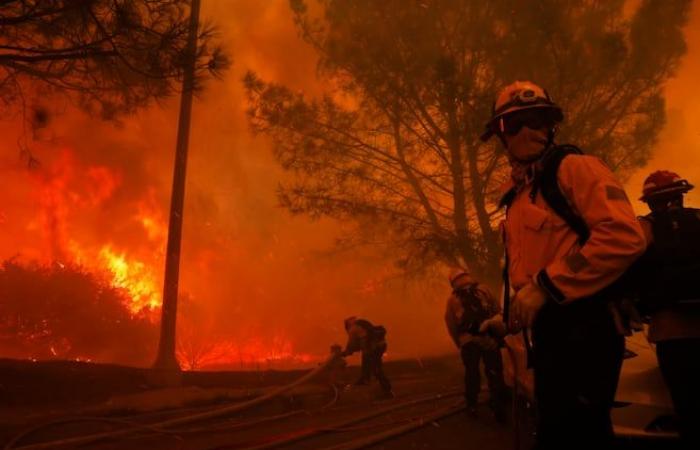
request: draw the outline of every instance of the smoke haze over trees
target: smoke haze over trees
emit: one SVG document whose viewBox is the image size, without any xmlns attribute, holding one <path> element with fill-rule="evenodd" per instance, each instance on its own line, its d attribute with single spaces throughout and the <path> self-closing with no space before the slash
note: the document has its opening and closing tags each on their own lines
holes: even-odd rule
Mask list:
<svg viewBox="0 0 700 450">
<path fill-rule="evenodd" d="M 292 181 L 279 186 L 280 203 L 292 212 L 316 217 L 327 216 L 355 222 L 358 227 L 343 237 L 347 244 L 379 244 L 387 246 L 406 269 L 422 268 L 435 261 L 456 264 L 467 262 L 477 275 L 491 281 L 497 280 L 501 249 L 497 225 L 502 213 L 494 208 L 509 166 L 495 139 L 485 145 L 478 140 L 498 89 L 516 79 L 529 79 L 544 86 L 566 113 L 557 141 L 580 145 L 586 152 L 601 157 L 623 177 L 646 163 L 665 120 L 662 85 L 673 75 L 686 48 L 683 32 L 691 3 L 686 0 L 642 1 L 630 12 L 623 0 L 609 1 L 458 1 L 390 0 L 382 2 L 325 0 L 309 5 L 300 0 L 290 1 L 300 35 L 319 53 L 319 75 L 329 88 L 327 95 L 318 101 L 250 72 L 245 79 L 250 105 L 250 121 L 253 131 L 271 136 L 277 161 L 292 174 Z"/>
<path fill-rule="evenodd" d="M 288 0 L 203 0 L 201 17 L 215 19 L 221 40 L 237 61 L 219 82 L 209 83 L 194 104 L 182 258 L 182 292 L 190 295 L 194 312 L 183 301 L 178 320 L 178 337 L 239 344 L 261 341 L 259 354 L 268 354 L 276 335 L 288 339 L 296 353 L 327 354 L 328 344 L 345 339 L 342 318 L 352 315 L 372 318 L 390 329 L 391 359 L 452 352 L 454 347 L 443 328 L 444 301 L 450 292 L 444 267 L 437 265 L 422 276 L 403 278 L 379 245 L 342 252 L 328 252 L 340 230 L 351 230 L 356 221 L 328 218 L 313 222 L 306 213 L 293 218 L 279 203 L 274 192 L 279 180 L 293 180 L 273 158 L 268 136 L 247 134 L 246 97 L 241 80 L 249 68 L 261 78 L 318 98 L 335 78 L 316 77 L 318 57 L 313 48 L 299 39 Z M 96 273 L 110 268 L 98 255 L 106 245 L 130 264 L 144 264 L 152 275 L 154 292 L 161 292 L 164 236 L 169 200 L 178 101 L 175 95 L 114 121 L 103 121 L 98 114 L 87 114 L 73 107 L 61 96 L 42 97 L 41 105 L 50 112 L 48 125 L 26 139 L 42 166 L 29 172 L 17 157 L 17 143 L 22 133 L 21 104 L 2 105 L 4 117 L 0 124 L 0 176 L 6 186 L 0 204 L 0 262 L 17 254 L 22 262 L 35 260 L 48 267 L 55 260 L 69 265 L 71 260 L 86 264 L 86 270 Z M 668 115 L 651 163 L 636 172 L 626 186 L 631 200 L 639 196 L 643 179 L 654 169 L 676 170 L 692 182 L 700 177 L 700 149 L 696 135 L 700 121 L 700 95 L 694 86 L 700 75 L 700 9 L 695 1 L 690 23 L 684 30 L 689 52 L 665 89 Z M 646 32 L 652 49 L 663 42 L 655 32 L 663 21 L 651 14 Z M 139 343 L 143 362 L 151 364 L 158 333 Z M 380 228 L 381 235 L 362 234 L 363 239 L 387 241 L 389 227 Z M 345 107 L 354 107 L 358 102 L 350 96 L 333 97 Z M 689 205 L 700 203 L 700 189 L 688 193 Z M 199 341 L 183 343 L 200 352 Z M 234 368 L 251 367 L 248 363 L 241 365 L 236 355 Z M 640 215 L 647 206 L 633 202 Z M 492 97 L 482 105 L 488 115 Z M 322 13 L 309 2 L 310 14 Z M 192 316 L 192 331 L 183 327 Z M 477 131 L 481 131 L 484 117 L 479 117 Z M 127 362 L 119 357 L 104 361 Z M 199 357 L 199 367 L 209 365 Z"/>
</svg>

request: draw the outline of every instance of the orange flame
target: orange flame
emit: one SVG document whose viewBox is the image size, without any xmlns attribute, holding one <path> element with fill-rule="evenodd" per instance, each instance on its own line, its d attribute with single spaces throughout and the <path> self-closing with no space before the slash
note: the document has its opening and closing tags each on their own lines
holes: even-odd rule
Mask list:
<svg viewBox="0 0 700 450">
<path fill-rule="evenodd" d="M 119 171 L 105 166 L 91 165 L 82 168 L 72 149 L 64 148 L 56 159 L 42 171 L 33 174 L 40 187 L 41 222 L 50 246 L 49 262 L 62 264 L 61 260 L 68 260 L 87 267 L 99 273 L 106 273 L 112 285 L 125 290 L 131 299 L 126 306 L 133 315 L 159 309 L 162 302 L 156 269 L 157 258 L 147 261 L 133 257 L 134 249 L 125 250 L 110 243 L 106 245 L 90 244 L 72 233 L 72 221 L 87 208 L 98 208 L 106 205 L 122 185 L 122 176 Z M 165 241 L 167 228 L 157 207 L 155 192 L 151 189 L 136 205 L 136 213 L 124 220 L 141 224 L 147 238 L 139 247 L 138 254 L 153 254 L 148 249 L 161 246 Z"/>
<path fill-rule="evenodd" d="M 155 281 L 156 277 L 153 269 L 143 262 L 135 259 L 128 260 L 125 253 L 119 253 L 113 250 L 110 245 L 104 245 L 99 252 L 99 259 L 113 275 L 112 280 L 112 284 L 116 287 L 122 288 L 126 290 L 131 298 L 131 303 L 126 305 L 134 315 L 145 310 L 153 310 L 161 307 L 162 301 L 161 294 Z"/>
<path fill-rule="evenodd" d="M 137 213 L 134 218 L 142 225 L 147 234 L 149 241 L 154 242 L 162 243 L 166 242 L 167 236 L 167 224 L 163 215 L 163 211 L 159 207 L 156 197 L 155 189 L 149 187 L 146 197 L 137 204 Z"/>
<path fill-rule="evenodd" d="M 165 208 L 156 188 L 152 186 L 139 190 L 136 198 L 127 198 L 127 204 L 117 203 L 123 199 L 124 175 L 119 168 L 83 164 L 71 149 L 66 148 L 42 170 L 31 174 L 37 185 L 36 194 L 39 207 L 30 225 L 33 231 L 43 231 L 50 251 L 36 251 L 37 257 L 53 264 L 75 263 L 103 276 L 111 285 L 125 292 L 124 306 L 132 316 L 145 316 L 155 324 L 158 320 L 158 312 L 162 304 L 162 273 L 165 243 L 167 239 L 167 218 Z M 179 319 L 177 356 L 183 368 L 193 370 L 205 368 L 280 369 L 297 367 L 320 360 L 320 356 L 295 351 L 292 340 L 280 335 L 239 336 L 210 331 L 199 319 L 185 316 Z M 201 272 L 206 272 L 219 260 L 219 249 L 201 249 L 194 261 Z M 117 227 L 104 227 L 100 222 L 86 223 L 80 218 L 92 219 L 102 209 L 113 211 L 112 218 L 119 223 Z M 49 357 L 60 358 L 70 349 L 73 354 L 82 350 L 73 348 L 71 342 L 54 342 L 48 350 Z M 273 262 L 278 256 L 271 252 L 266 257 Z M 82 360 L 90 361 L 91 355 L 85 354 Z M 101 235 L 93 234 L 93 230 L 104 230 Z M 4 220 L 4 212 L 0 210 L 0 221 Z"/>
<path fill-rule="evenodd" d="M 311 362 L 317 361 L 321 358 L 316 355 L 295 352 L 291 341 L 280 336 L 275 336 L 268 344 L 259 339 L 252 339 L 239 343 L 229 340 L 223 340 L 217 341 L 209 340 L 205 343 L 196 343 L 188 339 L 180 339 L 177 351 L 177 357 L 182 367 L 188 370 L 195 370 L 210 367 L 260 368 L 262 365 L 266 368 L 290 368 L 305 365 Z"/>
</svg>

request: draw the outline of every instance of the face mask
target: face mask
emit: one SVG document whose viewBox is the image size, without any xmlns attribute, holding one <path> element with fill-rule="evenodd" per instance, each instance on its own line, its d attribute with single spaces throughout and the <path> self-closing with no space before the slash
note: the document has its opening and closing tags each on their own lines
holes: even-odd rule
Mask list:
<svg viewBox="0 0 700 450">
<path fill-rule="evenodd" d="M 504 135 L 507 150 L 511 157 L 517 161 L 522 162 L 532 162 L 539 158 L 549 141 L 549 130 L 545 129 L 538 129 L 534 130 L 527 127 L 522 127 L 518 133 L 512 136 Z"/>
</svg>

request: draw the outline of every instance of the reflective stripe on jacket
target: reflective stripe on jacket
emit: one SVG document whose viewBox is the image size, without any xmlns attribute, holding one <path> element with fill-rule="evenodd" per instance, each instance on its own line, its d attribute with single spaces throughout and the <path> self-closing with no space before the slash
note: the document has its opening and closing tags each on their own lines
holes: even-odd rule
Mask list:
<svg viewBox="0 0 700 450">
<path fill-rule="evenodd" d="M 624 190 L 612 173 L 599 158 L 587 155 L 569 155 L 561 163 L 557 176 L 560 188 L 579 216 L 583 218 L 590 231 L 590 237 L 582 247 L 578 244 L 578 235 L 547 204 L 539 191 L 531 200 L 532 179 L 525 183 L 516 194 L 509 208 L 505 222 L 506 245 L 509 258 L 509 274 L 511 286 L 517 291 L 534 278 L 556 301 L 564 303 L 595 294 L 619 278 L 625 271 L 645 250 L 647 242 Z"/>
</svg>

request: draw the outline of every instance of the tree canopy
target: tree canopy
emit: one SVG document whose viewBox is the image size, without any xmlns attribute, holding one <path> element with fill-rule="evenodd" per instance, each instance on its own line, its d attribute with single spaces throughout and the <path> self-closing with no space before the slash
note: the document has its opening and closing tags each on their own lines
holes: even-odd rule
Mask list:
<svg viewBox="0 0 700 450">
<path fill-rule="evenodd" d="M 120 113 L 130 112 L 154 99 L 162 98 L 172 93 L 176 86 L 175 81 L 181 78 L 185 64 L 190 0 L 2 0 L 0 4 L 0 101 L 7 109 L 24 101 L 32 93 L 71 93 L 85 109 L 98 112 L 105 118 L 111 118 Z M 215 74 L 227 67 L 227 58 L 220 48 L 214 46 L 214 33 L 212 27 L 199 26 L 200 43 L 197 55 L 197 69 L 201 76 L 206 69 Z"/>
<path fill-rule="evenodd" d="M 599 156 L 623 177 L 648 159 L 665 120 L 663 84 L 674 73 L 686 48 L 682 28 L 688 19 L 689 0 L 641 1 L 632 8 L 625 0 L 400 0 L 372 1 L 318 0 L 319 9 L 301 0 L 289 0 L 300 35 L 319 55 L 319 75 L 328 93 L 318 100 L 250 72 L 246 78 L 251 128 L 272 138 L 276 159 L 292 176 L 278 188 L 281 203 L 293 213 L 332 217 L 358 224 L 346 241 L 387 245 L 404 267 L 421 267 L 436 261 L 457 264 L 467 263 L 477 275 L 493 282 L 498 277 L 501 245 L 497 229 L 502 213 L 495 206 L 509 166 L 495 139 L 485 145 L 479 139 L 498 89 L 516 80 L 528 79 L 545 87 L 566 113 L 557 141 L 577 144 L 588 153 Z"/>
</svg>

